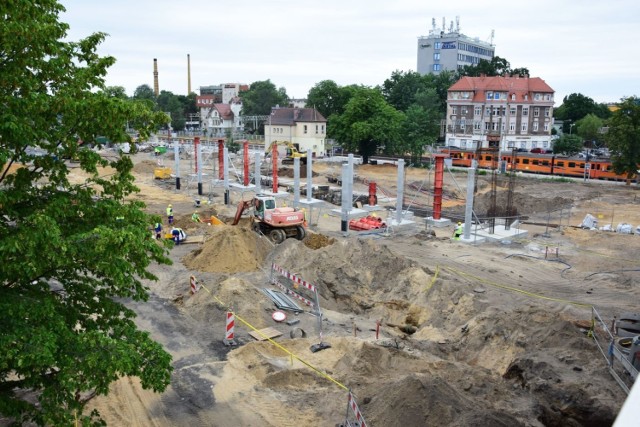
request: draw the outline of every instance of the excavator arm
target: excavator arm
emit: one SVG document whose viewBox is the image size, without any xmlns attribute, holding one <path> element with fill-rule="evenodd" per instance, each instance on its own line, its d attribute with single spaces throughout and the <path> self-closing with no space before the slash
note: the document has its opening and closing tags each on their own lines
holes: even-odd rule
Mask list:
<svg viewBox="0 0 640 427">
<path fill-rule="evenodd" d="M 251 201 L 242 201 L 238 204 L 237 208 L 232 225 L 237 225 L 239 222 L 242 215 L 245 210 L 251 206 Z"/>
</svg>

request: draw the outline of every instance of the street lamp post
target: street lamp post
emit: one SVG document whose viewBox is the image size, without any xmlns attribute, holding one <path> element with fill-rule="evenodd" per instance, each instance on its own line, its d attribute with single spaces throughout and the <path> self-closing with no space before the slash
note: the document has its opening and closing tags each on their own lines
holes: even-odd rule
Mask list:
<svg viewBox="0 0 640 427">
<path fill-rule="evenodd" d="M 570 136 L 572 133 L 572 127 L 575 126 L 575 123 L 570 123 Z"/>
</svg>

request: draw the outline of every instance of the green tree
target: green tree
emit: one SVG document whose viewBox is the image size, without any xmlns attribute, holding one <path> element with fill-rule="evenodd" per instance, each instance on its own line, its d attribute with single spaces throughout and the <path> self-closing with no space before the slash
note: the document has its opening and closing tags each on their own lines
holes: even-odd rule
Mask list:
<svg viewBox="0 0 640 427">
<path fill-rule="evenodd" d="M 344 111 L 344 107 L 349 99 L 345 99 L 345 91 L 332 80 L 323 80 L 323 81 L 316 83 L 310 90 L 307 97 L 307 105 L 312 108 L 314 108 L 326 118 L 328 118 L 333 114 L 340 114 Z"/>
<path fill-rule="evenodd" d="M 95 51 L 106 35 L 99 32 L 77 42 L 67 41 L 68 26 L 58 20 L 65 8 L 54 0 L 40 0 L 31 2 L 7 1 L 0 3 L 0 100 L 2 118 L 0 125 L 0 349 L 0 413 L 19 424 L 56 425 L 99 425 L 98 413 L 83 414 L 86 399 L 93 393 L 106 394 L 112 381 L 127 375 L 140 377 L 143 387 L 162 392 L 170 382 L 171 356 L 145 332 L 139 330 L 133 320 L 136 314 L 121 303 L 122 299 L 147 300 L 148 292 L 141 280 L 155 278 L 147 269 L 151 262 L 169 263 L 165 250 L 150 237 L 149 226 L 154 220 L 142 210 L 143 204 L 126 197 L 137 190 L 131 172 L 133 165 L 128 155 L 106 161 L 95 152 L 78 145 L 78 139 L 89 141 L 101 134 L 114 141 L 126 139 L 125 122 L 135 120 L 144 138 L 166 118 L 162 113 L 154 113 L 143 103 L 114 97 L 105 92 L 104 77 L 115 60 L 111 57 L 100 57 Z M 83 184 L 70 180 L 68 166 L 60 159 L 66 156 L 78 158 L 78 168 L 88 176 Z M 104 166 L 112 169 L 110 174 L 99 173 Z"/>
<path fill-rule="evenodd" d="M 110 86 L 105 88 L 103 92 L 108 96 L 115 97 L 122 99 L 127 99 L 126 91 L 124 87 L 120 86 Z"/>
<path fill-rule="evenodd" d="M 597 144 L 602 139 L 602 135 L 601 130 L 603 126 L 603 120 L 598 117 L 594 114 L 590 113 L 581 119 L 576 122 L 576 133 L 583 138 L 584 141 L 589 141 L 590 145 L 594 142 Z"/>
<path fill-rule="evenodd" d="M 370 156 L 381 150 L 388 154 L 394 152 L 401 140 L 401 129 L 405 119 L 404 114 L 398 111 L 388 104 L 379 90 L 375 89 L 362 87 L 357 90 L 346 106 L 344 113 L 340 115 L 332 115 L 327 123 L 333 130 L 333 135 L 344 149 L 357 152 L 363 157 L 363 163 L 367 163 Z"/>
<path fill-rule="evenodd" d="M 609 121 L 609 127 L 606 137 L 607 146 L 610 152 L 613 169 L 618 174 L 626 174 L 628 179 L 630 180 L 637 176 L 640 163 L 640 99 L 634 96 L 624 99 Z"/>
<path fill-rule="evenodd" d="M 583 141 L 580 136 L 576 135 L 563 134 L 554 142 L 553 147 L 553 154 L 563 154 L 568 156 L 572 156 L 577 154 L 583 151 Z"/>
<path fill-rule="evenodd" d="M 509 62 L 505 59 L 498 56 L 495 56 L 489 61 L 483 59 L 479 61 L 477 65 L 468 65 L 459 70 L 459 76 L 478 77 L 482 75 L 491 76 L 507 76 L 512 75 L 529 76 L 529 71 L 527 68 L 523 67 L 512 69 Z"/>
<path fill-rule="evenodd" d="M 574 93 L 564 97 L 562 105 L 554 110 L 554 117 L 564 122 L 563 127 L 563 132 L 570 133 L 570 125 L 575 123 L 589 114 L 593 114 L 602 119 L 607 119 L 612 114 L 604 104 L 596 104 L 594 100 L 582 94 Z"/>
<path fill-rule="evenodd" d="M 184 105 L 179 96 L 177 96 L 171 92 L 162 90 L 157 99 L 158 109 L 170 115 L 171 119 L 171 125 L 173 130 L 180 131 L 184 129 L 186 120 L 185 117 L 185 110 Z"/>
<path fill-rule="evenodd" d="M 269 80 L 264 81 L 257 81 L 251 84 L 249 90 L 243 93 L 242 98 L 243 104 L 242 115 L 269 115 L 272 108 L 278 105 L 284 107 L 288 105 L 288 97 L 284 88 L 276 89 L 276 86 Z"/>
<path fill-rule="evenodd" d="M 392 73 L 390 78 L 385 80 L 381 89 L 384 96 L 387 102 L 396 109 L 400 111 L 407 111 L 410 106 L 415 102 L 415 98 L 418 93 L 425 90 L 427 86 L 425 78 L 420 74 L 413 71 L 406 72 L 397 70 Z"/>
<path fill-rule="evenodd" d="M 149 85 L 145 84 L 138 86 L 135 90 L 133 96 L 134 99 L 138 99 L 142 100 L 144 99 L 152 101 L 155 105 L 156 97 L 154 91 Z"/>
<path fill-rule="evenodd" d="M 403 151 L 396 154 L 403 154 L 408 151 L 411 155 L 413 163 L 417 163 L 425 151 L 425 147 L 435 145 L 439 134 L 440 121 L 441 117 L 439 110 L 439 100 L 438 95 L 434 89 L 429 89 L 419 93 L 416 97 L 416 102 L 410 106 L 406 113 L 406 118 L 405 123 L 402 129 Z"/>
</svg>

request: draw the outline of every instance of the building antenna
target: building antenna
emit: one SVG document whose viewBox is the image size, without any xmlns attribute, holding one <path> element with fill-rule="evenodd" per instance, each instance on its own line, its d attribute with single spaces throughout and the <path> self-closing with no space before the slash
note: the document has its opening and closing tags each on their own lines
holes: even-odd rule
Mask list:
<svg viewBox="0 0 640 427">
<path fill-rule="evenodd" d="M 460 33 L 460 17 L 458 16 L 456 16 L 456 33 Z"/>
<path fill-rule="evenodd" d="M 493 28 L 491 31 L 489 42 L 490 45 L 493 46 L 494 37 L 495 33 L 495 31 Z"/>
</svg>

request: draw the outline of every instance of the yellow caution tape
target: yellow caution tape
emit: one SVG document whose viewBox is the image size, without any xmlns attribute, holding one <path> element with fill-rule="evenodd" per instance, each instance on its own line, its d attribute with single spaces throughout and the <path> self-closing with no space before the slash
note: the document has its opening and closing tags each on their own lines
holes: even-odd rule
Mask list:
<svg viewBox="0 0 640 427">
<path fill-rule="evenodd" d="M 213 294 L 207 287 L 201 284 L 201 287 L 207 291 L 216 301 L 224 307 L 233 312 L 235 317 L 242 323 L 252 330 L 289 355 L 293 361 L 294 358 L 312 370 L 320 376 L 332 382 L 343 389 L 347 391 L 350 389 L 329 375 L 323 372 L 289 350 L 273 340 L 259 330 L 229 308 L 230 307 Z"/>
</svg>

